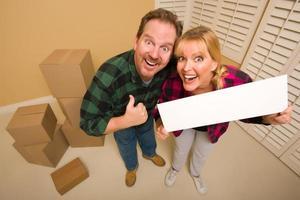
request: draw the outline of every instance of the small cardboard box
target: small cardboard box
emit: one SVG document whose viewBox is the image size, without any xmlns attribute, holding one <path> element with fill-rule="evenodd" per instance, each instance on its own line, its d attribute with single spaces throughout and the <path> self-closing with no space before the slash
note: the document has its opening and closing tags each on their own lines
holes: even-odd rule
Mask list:
<svg viewBox="0 0 300 200">
<path fill-rule="evenodd" d="M 67 192 L 80 183 L 90 176 L 88 172 L 84 165 L 78 157 L 67 164 L 53 172 L 51 175 L 53 181 L 57 191 L 62 195 Z"/>
<path fill-rule="evenodd" d="M 68 144 L 61 130 L 61 125 L 57 125 L 57 129 L 56 130 L 52 141 L 48 143 L 43 143 L 32 145 L 28 145 L 24 146 L 19 144 L 16 141 L 13 145 L 16 149 L 24 158 L 26 160 L 31 163 L 46 166 L 52 167 L 56 167 L 56 166 L 68 148 Z"/>
<path fill-rule="evenodd" d="M 99 136 L 99 137 L 87 135 L 82 129 L 74 127 L 73 128 L 67 120 L 66 120 L 62 127 L 63 132 L 67 140 L 71 147 L 89 147 L 100 146 L 104 146 L 105 136 Z"/>
<path fill-rule="evenodd" d="M 41 104 L 39 105 L 27 106 L 23 107 L 19 107 L 14 114 L 7 127 L 7 130 L 10 134 L 15 140 L 19 144 L 26 145 L 30 145 L 40 143 L 49 142 L 52 140 L 54 132 L 56 127 L 57 119 L 49 104 Z"/>
<path fill-rule="evenodd" d="M 92 62 L 90 51 L 86 49 L 58 49 L 51 53 L 40 65 L 41 70 L 45 78 L 49 88 L 53 95 L 58 98 L 63 97 L 83 97 L 95 73 L 95 71 Z"/>
<path fill-rule="evenodd" d="M 80 122 L 80 111 L 82 100 L 82 98 L 58 98 L 57 100 L 63 112 L 70 123 L 73 127 L 80 128 L 79 124 Z"/>
</svg>

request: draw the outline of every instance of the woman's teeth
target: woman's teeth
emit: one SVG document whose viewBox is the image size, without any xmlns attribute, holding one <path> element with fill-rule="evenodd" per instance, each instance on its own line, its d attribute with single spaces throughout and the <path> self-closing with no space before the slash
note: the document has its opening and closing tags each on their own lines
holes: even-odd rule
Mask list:
<svg viewBox="0 0 300 200">
<path fill-rule="evenodd" d="M 184 78 L 188 80 L 192 80 L 197 77 L 196 76 L 196 75 L 184 75 Z"/>
</svg>

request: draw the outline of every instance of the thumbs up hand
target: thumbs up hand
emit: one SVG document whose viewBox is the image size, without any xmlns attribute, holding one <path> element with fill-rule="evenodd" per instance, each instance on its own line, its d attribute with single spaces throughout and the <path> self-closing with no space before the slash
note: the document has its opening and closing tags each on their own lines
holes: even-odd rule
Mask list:
<svg viewBox="0 0 300 200">
<path fill-rule="evenodd" d="M 135 106 L 134 107 L 135 100 L 133 96 L 131 95 L 129 95 L 129 101 L 126 107 L 126 111 L 125 112 L 124 117 L 129 125 L 132 126 L 134 126 L 142 124 L 147 121 L 148 116 L 146 108 L 143 103 L 139 103 Z"/>
</svg>

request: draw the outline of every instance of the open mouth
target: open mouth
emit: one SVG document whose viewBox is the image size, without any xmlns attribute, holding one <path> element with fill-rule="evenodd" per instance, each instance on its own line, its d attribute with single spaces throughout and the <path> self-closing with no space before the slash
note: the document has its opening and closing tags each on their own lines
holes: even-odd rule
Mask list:
<svg viewBox="0 0 300 200">
<path fill-rule="evenodd" d="M 190 81 L 194 80 L 197 76 L 195 75 L 184 75 L 184 79 L 188 81 Z"/>
<path fill-rule="evenodd" d="M 152 61 L 148 59 L 145 59 L 145 61 L 147 64 L 148 65 L 151 67 L 156 67 L 154 66 L 158 65 L 158 62 Z"/>
</svg>

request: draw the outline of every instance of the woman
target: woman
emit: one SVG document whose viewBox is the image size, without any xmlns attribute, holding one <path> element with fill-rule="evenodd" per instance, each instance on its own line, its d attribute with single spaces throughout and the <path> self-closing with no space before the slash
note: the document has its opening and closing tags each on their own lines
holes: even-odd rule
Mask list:
<svg viewBox="0 0 300 200">
<path fill-rule="evenodd" d="M 220 47 L 217 36 L 207 27 L 201 26 L 192 29 L 188 31 L 179 38 L 175 47 L 175 54 L 177 58 L 177 72 L 170 75 L 163 85 L 162 90 L 162 94 L 159 100 L 160 103 L 168 101 L 208 92 L 251 82 L 251 78 L 245 73 L 233 66 L 225 65 L 221 65 L 221 56 Z M 197 191 L 201 193 L 207 192 L 207 189 L 200 175 L 200 172 L 208 155 L 219 138 L 227 129 L 229 122 L 223 123 L 189 129 L 173 132 L 175 140 L 175 146 L 172 164 L 165 178 L 165 184 L 170 187 L 175 183 L 176 175 L 184 165 L 191 149 L 190 173 L 194 181 Z M 247 123 L 272 124 L 277 124 L 288 123 L 291 119 L 292 106 L 289 106 L 286 110 L 279 114 L 240 120 Z M 162 139 L 166 139 L 171 133 L 167 133 L 159 119 L 157 125 L 157 136 Z"/>
</svg>

